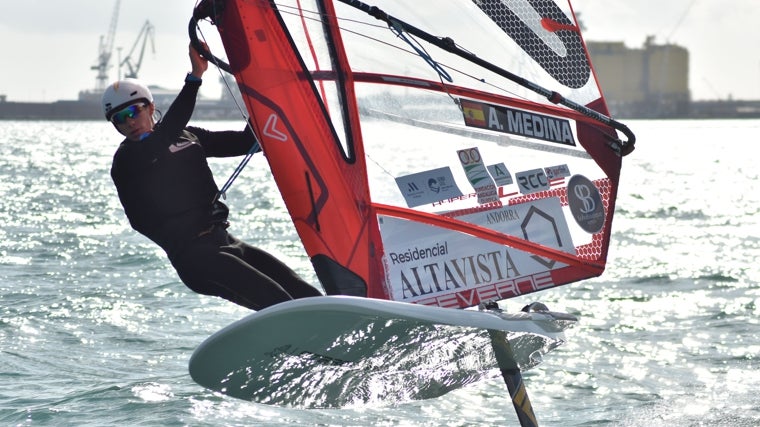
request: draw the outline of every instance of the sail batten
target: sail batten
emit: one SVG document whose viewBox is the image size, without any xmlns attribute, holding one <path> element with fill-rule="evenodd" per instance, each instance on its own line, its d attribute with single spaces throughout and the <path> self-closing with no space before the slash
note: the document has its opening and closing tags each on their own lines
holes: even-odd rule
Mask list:
<svg viewBox="0 0 760 427">
<path fill-rule="evenodd" d="M 328 292 L 459 308 L 538 291 L 600 275 L 604 271 L 617 192 L 622 150 L 627 149 L 616 133 L 628 129 L 610 118 L 571 6 L 564 0 L 383 0 L 382 9 L 354 0 L 282 0 L 265 2 L 237 0 L 205 0 L 224 5 L 216 23 L 249 112 L 281 194 L 319 278 Z"/>
</svg>

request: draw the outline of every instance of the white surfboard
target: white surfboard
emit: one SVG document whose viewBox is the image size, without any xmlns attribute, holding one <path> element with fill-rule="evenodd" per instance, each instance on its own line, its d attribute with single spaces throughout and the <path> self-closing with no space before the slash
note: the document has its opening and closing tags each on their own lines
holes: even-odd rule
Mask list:
<svg viewBox="0 0 760 427">
<path fill-rule="evenodd" d="M 577 322 L 573 316 L 560 313 L 542 312 L 507 314 L 494 310 L 479 311 L 440 308 L 390 301 L 342 296 L 330 296 L 301 299 L 279 304 L 252 314 L 212 335 L 197 348 L 191 358 L 189 366 L 191 377 L 202 386 L 238 398 L 261 403 L 304 408 L 333 408 L 368 404 L 389 404 L 436 397 L 484 378 L 496 377 L 506 363 L 521 371 L 540 363 L 540 357 L 563 342 L 563 331 Z M 489 331 L 504 331 L 512 350 L 508 360 L 497 364 Z"/>
</svg>

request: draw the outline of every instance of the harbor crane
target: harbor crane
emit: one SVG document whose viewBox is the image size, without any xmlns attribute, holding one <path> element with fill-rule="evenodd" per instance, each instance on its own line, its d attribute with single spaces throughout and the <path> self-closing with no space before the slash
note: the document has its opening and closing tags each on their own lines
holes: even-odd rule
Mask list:
<svg viewBox="0 0 760 427">
<path fill-rule="evenodd" d="M 137 78 L 139 70 L 141 66 L 147 44 L 150 42 L 151 52 L 155 53 L 154 35 L 155 27 L 148 21 L 146 21 L 139 33 L 137 38 L 131 49 L 125 58 L 121 62 L 119 72 L 123 68 L 125 69 L 125 73 L 124 77 L 129 78 Z M 133 63 L 133 56 L 139 44 L 141 45 L 136 63 Z M 121 74 L 118 78 L 121 79 Z"/>
<path fill-rule="evenodd" d="M 95 89 L 96 93 L 103 92 L 108 83 L 108 69 L 112 66 L 110 65 L 114 42 L 114 41 L 120 6 L 120 0 L 116 0 L 108 32 L 105 36 L 100 36 L 99 50 L 97 63 L 90 69 L 97 70 L 96 85 Z"/>
</svg>

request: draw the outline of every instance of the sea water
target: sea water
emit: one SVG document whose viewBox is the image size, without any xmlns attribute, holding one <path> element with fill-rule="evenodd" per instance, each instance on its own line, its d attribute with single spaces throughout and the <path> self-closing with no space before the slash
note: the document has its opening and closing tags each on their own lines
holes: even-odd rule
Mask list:
<svg viewBox="0 0 760 427">
<path fill-rule="evenodd" d="M 517 425 L 517 421 L 502 380 L 488 380 L 436 399 L 386 407 L 364 407 L 340 410 L 298 410 L 254 404 L 215 394 L 193 383 L 186 366 L 193 349 L 209 335 L 250 312 L 223 300 L 196 295 L 181 285 L 160 249 L 129 228 L 109 176 L 110 161 L 119 139 L 112 127 L 104 122 L 0 122 L 0 417 L 0 425 L 63 426 L 248 426 L 252 425 L 349 426 Z M 639 140 L 636 151 L 625 158 L 609 262 L 605 274 L 599 278 L 503 302 L 504 308 L 516 310 L 529 301 L 540 300 L 552 309 L 578 315 L 581 323 L 567 334 L 568 343 L 546 356 L 543 363 L 523 375 L 541 426 L 760 426 L 760 307 L 760 169 L 756 154 L 760 133 L 760 121 L 628 121 Z M 274 252 L 313 283 L 317 283 L 263 159 L 257 155 L 234 184 L 226 199 L 232 210 L 232 234 Z M 211 163 L 220 186 L 236 165 L 237 159 L 216 159 Z M 243 128 L 240 122 L 202 122 L 210 129 Z"/>
</svg>

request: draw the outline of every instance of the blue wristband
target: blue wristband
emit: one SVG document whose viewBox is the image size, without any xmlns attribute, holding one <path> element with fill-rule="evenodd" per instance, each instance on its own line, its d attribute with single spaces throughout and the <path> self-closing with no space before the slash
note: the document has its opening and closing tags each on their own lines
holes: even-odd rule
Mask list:
<svg viewBox="0 0 760 427">
<path fill-rule="evenodd" d="M 195 83 L 199 83 L 202 82 L 202 79 L 193 75 L 189 73 L 186 75 L 185 82 L 187 83 L 191 83 L 191 82 Z"/>
</svg>

